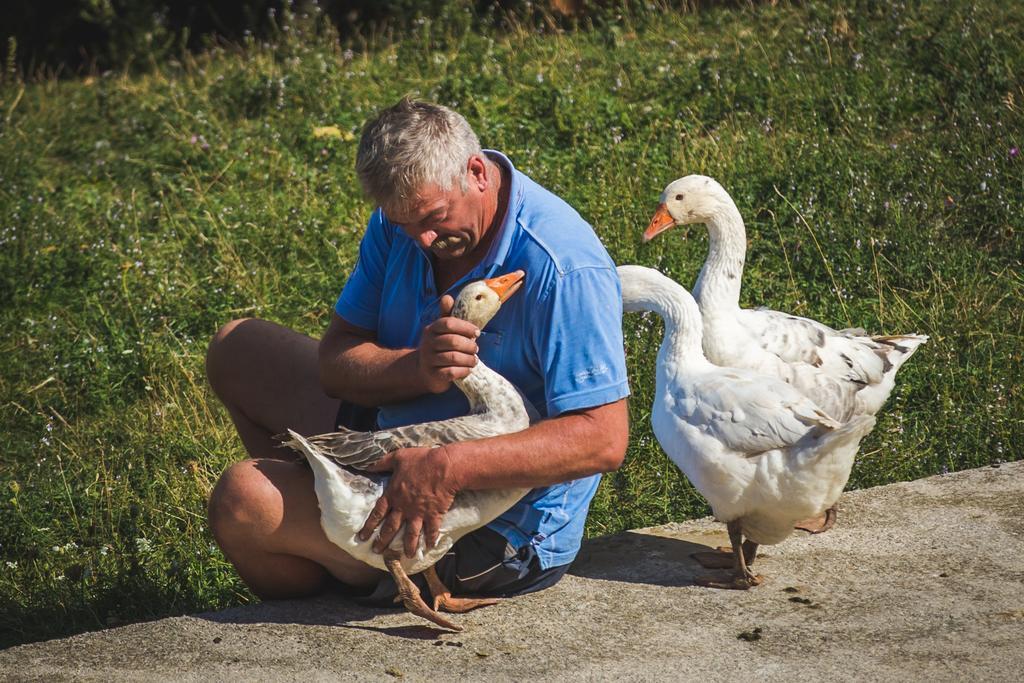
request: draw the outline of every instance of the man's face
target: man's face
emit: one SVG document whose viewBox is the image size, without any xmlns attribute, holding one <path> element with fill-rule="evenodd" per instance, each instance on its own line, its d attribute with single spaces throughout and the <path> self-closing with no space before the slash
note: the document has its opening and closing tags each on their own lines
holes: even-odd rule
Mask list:
<svg viewBox="0 0 1024 683">
<path fill-rule="evenodd" d="M 450 190 L 443 190 L 435 186 L 429 186 L 420 190 L 418 194 L 419 199 L 408 215 L 398 214 L 394 215 L 388 214 L 388 218 L 401 226 L 404 233 L 440 259 L 457 259 L 468 255 L 479 245 L 486 227 L 482 198 L 483 192 L 470 170 L 467 174 L 470 188 L 464 193 L 457 181 Z"/>
</svg>

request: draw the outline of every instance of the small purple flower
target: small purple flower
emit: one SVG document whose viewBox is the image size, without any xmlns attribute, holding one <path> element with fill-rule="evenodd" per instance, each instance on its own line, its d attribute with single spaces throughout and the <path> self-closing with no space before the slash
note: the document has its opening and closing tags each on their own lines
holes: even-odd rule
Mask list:
<svg viewBox="0 0 1024 683">
<path fill-rule="evenodd" d="M 196 134 L 193 134 L 190 139 L 190 144 L 196 144 L 199 138 Z"/>
<path fill-rule="evenodd" d="M 319 151 L 322 157 L 327 157 L 329 153 L 327 148 L 323 148 Z"/>
<path fill-rule="evenodd" d="M 1016 158 L 1020 155 L 1020 151 L 1018 147 L 1014 146 L 1009 151 L 1009 156 L 1012 160 Z"/>
</svg>

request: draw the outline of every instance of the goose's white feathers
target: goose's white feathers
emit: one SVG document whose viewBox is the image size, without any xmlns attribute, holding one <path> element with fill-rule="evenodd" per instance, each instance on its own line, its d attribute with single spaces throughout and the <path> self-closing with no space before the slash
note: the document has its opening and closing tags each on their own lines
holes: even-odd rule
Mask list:
<svg viewBox="0 0 1024 683">
<path fill-rule="evenodd" d="M 676 224 L 705 223 L 710 234 L 709 253 L 693 291 L 703 317 L 705 354 L 715 365 L 746 368 L 784 379 L 836 419 L 844 421 L 855 415 L 875 415 L 893 390 L 897 370 L 928 337 L 923 335 L 870 336 L 861 329 L 836 330 L 817 321 L 764 308 L 740 309 L 739 297 L 746 250 L 746 234 L 742 217 L 728 193 L 714 179 L 693 174 L 670 183 L 662 193 L 661 204 L 644 236 L 647 240 Z"/>
<path fill-rule="evenodd" d="M 321 509 L 321 525 L 327 537 L 335 544 L 353 557 L 379 569 L 386 570 L 383 556 L 371 548 L 379 533 L 379 528 L 369 540 L 361 541 L 356 534 L 362 527 L 378 499 L 383 493 L 390 478 L 386 475 L 353 472 L 339 465 L 302 436 L 289 429 L 289 440 L 286 444 L 304 454 L 314 471 L 315 489 Z M 420 572 L 436 563 L 462 536 L 490 522 L 510 507 L 526 493 L 527 489 L 503 489 L 483 491 L 459 491 L 450 509 L 442 518 L 439 537 L 435 546 L 428 550 L 421 540 L 413 557 L 401 556 L 401 565 L 409 575 Z M 403 536 L 401 531 L 390 545 L 393 550 L 402 551 Z"/>
<path fill-rule="evenodd" d="M 860 440 L 874 427 L 874 416 L 855 416 L 845 423 L 837 422 L 792 386 L 777 378 L 745 369 L 712 366 L 701 350 L 702 324 L 698 305 L 684 288 L 653 269 L 636 266 L 619 266 L 624 310 L 652 310 L 665 320 L 665 334 L 658 356 L 652 427 L 661 446 L 710 504 L 718 519 L 739 524 L 744 535 L 758 544 L 776 543 L 788 537 L 797 521 L 820 514 L 837 500 L 849 476 Z"/>
<path fill-rule="evenodd" d="M 709 372 L 694 375 L 691 383 L 676 386 L 669 396 L 665 396 L 665 408 L 681 420 L 695 426 L 707 436 L 714 439 L 724 448 L 750 458 L 769 450 L 790 446 L 804 436 L 811 427 L 836 428 L 840 425 L 789 385 L 777 382 L 765 386 L 764 377 L 741 369 L 717 368 Z"/>
</svg>

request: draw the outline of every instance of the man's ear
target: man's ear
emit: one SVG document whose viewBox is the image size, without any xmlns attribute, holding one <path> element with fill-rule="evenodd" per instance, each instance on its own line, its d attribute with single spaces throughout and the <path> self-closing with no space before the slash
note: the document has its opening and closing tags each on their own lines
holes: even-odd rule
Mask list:
<svg viewBox="0 0 1024 683">
<path fill-rule="evenodd" d="M 467 171 L 469 175 L 469 182 L 472 186 L 474 183 L 481 192 L 487 188 L 490 181 L 488 164 L 482 155 L 472 155 L 467 163 Z"/>
</svg>

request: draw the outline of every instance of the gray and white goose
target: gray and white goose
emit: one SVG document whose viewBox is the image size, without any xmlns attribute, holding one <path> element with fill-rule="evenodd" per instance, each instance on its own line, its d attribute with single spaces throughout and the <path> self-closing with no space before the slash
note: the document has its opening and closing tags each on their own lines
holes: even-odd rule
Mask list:
<svg viewBox="0 0 1024 683">
<path fill-rule="evenodd" d="M 496 602 L 492 599 L 453 598 L 432 567 L 461 537 L 489 523 L 512 506 L 529 491 L 524 488 L 458 492 L 449 511 L 443 517 L 436 545 L 428 550 L 421 538 L 414 557 L 403 556 L 401 531 L 381 555 L 371 549 L 380 529 L 364 542 L 357 535 L 387 485 L 389 476 L 355 471 L 370 466 L 386 454 L 401 448 L 432 446 L 490 437 L 523 430 L 539 418 L 534 408 L 508 380 L 478 361 L 468 376 L 454 382 L 469 400 L 470 413 L 460 417 L 369 432 L 344 430 L 307 437 L 290 430 L 284 444 L 304 454 L 313 470 L 317 497 L 321 510 L 321 525 L 328 539 L 353 557 L 392 574 L 398 586 L 401 600 L 409 611 L 446 628 L 461 630 L 460 626 L 438 613 L 438 608 L 457 613 Z M 524 271 L 516 271 L 505 276 L 469 283 L 458 294 L 452 314 L 483 329 L 504 303 L 522 284 Z M 424 572 L 434 598 L 433 610 L 426 604 L 409 575 Z"/>
</svg>

